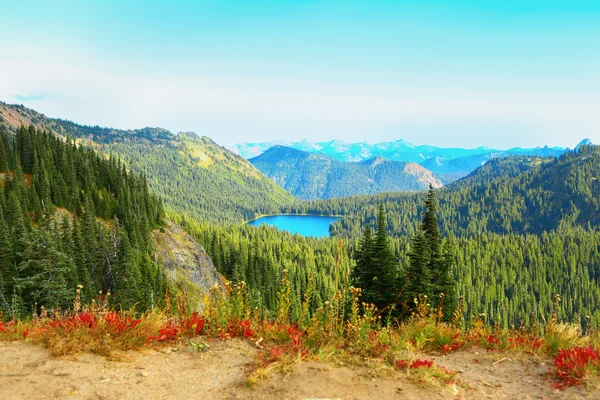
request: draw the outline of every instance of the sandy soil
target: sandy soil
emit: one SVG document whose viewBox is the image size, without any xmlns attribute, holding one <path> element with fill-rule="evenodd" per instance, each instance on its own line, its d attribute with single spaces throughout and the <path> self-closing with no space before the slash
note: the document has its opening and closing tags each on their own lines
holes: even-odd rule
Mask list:
<svg viewBox="0 0 600 400">
<path fill-rule="evenodd" d="M 463 385 L 439 388 L 425 386 L 408 378 L 404 372 L 370 366 L 350 366 L 319 362 L 302 362 L 286 373 L 273 372 L 270 377 L 249 388 L 247 384 L 247 373 L 257 361 L 257 351 L 250 343 L 240 340 L 232 340 L 225 342 L 213 341 L 207 352 L 197 352 L 191 347 L 180 349 L 165 348 L 119 354 L 114 360 L 90 354 L 81 354 L 65 358 L 53 358 L 44 348 L 24 342 L 0 342 L 0 399 L 180 399 L 396 399 L 481 399 L 485 398 L 562 399 L 600 398 L 600 393 L 578 388 L 560 391 L 551 388 L 548 383 L 548 361 L 527 359 L 514 360 L 499 354 L 473 351 L 452 353 L 451 355 L 430 357 L 439 365 L 459 371 Z"/>
</svg>

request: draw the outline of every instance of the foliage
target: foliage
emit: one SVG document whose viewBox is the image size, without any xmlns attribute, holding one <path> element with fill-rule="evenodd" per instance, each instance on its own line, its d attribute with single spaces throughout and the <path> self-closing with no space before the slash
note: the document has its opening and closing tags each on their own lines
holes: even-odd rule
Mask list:
<svg viewBox="0 0 600 400">
<path fill-rule="evenodd" d="M 0 173 L 5 179 L 0 188 L 0 312 L 7 316 L 23 316 L 42 306 L 51 309 L 67 309 L 75 297 L 75 287 L 79 284 L 83 285 L 82 299 L 88 303 L 97 292 L 113 293 L 115 301 L 127 309 L 136 305 L 139 312 L 157 304 L 165 286 L 164 274 L 148 259 L 151 247 L 149 233 L 161 224 L 164 216 L 162 201 L 150 193 L 144 176 L 128 172 L 118 159 L 100 157 L 93 151 L 63 140 L 49 133 L 22 126 L 12 138 L 1 129 L 0 149 L 5 161 L 0 163 Z"/>
<path fill-rule="evenodd" d="M 412 318 L 396 326 L 388 326 L 375 314 L 372 306 L 360 302 L 360 290 L 350 288 L 351 303 L 347 315 L 340 312 L 344 304 L 336 295 L 314 312 L 311 317 L 300 323 L 293 323 L 288 320 L 264 318 L 250 306 L 247 289 L 241 284 L 229 288 L 228 296 L 217 290 L 211 294 L 204 314 L 189 313 L 181 306 L 174 316 L 170 308 L 157 309 L 134 318 L 131 311 L 118 311 L 111 308 L 107 299 L 102 298 L 80 311 L 77 301 L 72 312 L 47 314 L 44 308 L 31 320 L 0 323 L 0 340 L 24 339 L 45 345 L 55 356 L 87 351 L 109 356 L 117 350 L 129 350 L 165 344 L 183 346 L 191 342 L 198 351 L 208 349 L 210 340 L 227 340 L 236 337 L 251 341 L 260 350 L 258 363 L 250 371 L 249 382 L 253 382 L 276 366 L 283 367 L 302 360 L 334 358 L 338 360 L 375 360 L 405 372 L 409 378 L 437 385 L 458 383 L 458 375 L 428 359 L 427 354 L 442 354 L 471 348 L 508 354 L 539 355 L 552 355 L 554 360 L 552 385 L 558 388 L 595 382 L 600 373 L 597 332 L 579 336 L 571 344 L 553 353 L 548 340 L 548 333 L 540 335 L 531 331 L 531 327 L 515 330 L 503 330 L 486 326 L 480 319 L 466 329 L 439 320 L 435 310 L 424 310 Z M 544 330 L 564 330 L 559 326 L 549 324 Z M 200 335 L 206 336 L 199 344 L 195 337 Z"/>
<path fill-rule="evenodd" d="M 452 275 L 452 248 L 450 242 L 446 241 L 442 251 L 442 242 L 437 217 L 437 201 L 433 187 L 430 186 L 426 202 L 422 225 L 413 240 L 411 253 L 409 255 L 409 262 L 410 266 L 407 272 L 408 285 L 405 294 L 406 304 L 411 304 L 413 300 L 422 295 L 431 299 L 434 307 L 440 309 L 444 320 L 449 321 L 453 319 L 457 304 L 455 279 Z"/>
</svg>

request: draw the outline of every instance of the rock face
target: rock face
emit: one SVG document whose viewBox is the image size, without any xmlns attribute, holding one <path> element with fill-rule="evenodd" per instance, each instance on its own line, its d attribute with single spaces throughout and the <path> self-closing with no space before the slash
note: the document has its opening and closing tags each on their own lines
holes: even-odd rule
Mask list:
<svg viewBox="0 0 600 400">
<path fill-rule="evenodd" d="M 154 254 L 156 262 L 163 264 L 168 276 L 179 290 L 186 290 L 192 300 L 198 302 L 197 308 L 202 309 L 204 305 L 203 299 L 215 285 L 224 291 L 224 280 L 217 271 L 210 257 L 202 246 L 197 243 L 194 239 L 175 223 L 167 221 L 164 231 L 156 230 L 152 232 L 152 239 L 155 247 Z"/>
</svg>

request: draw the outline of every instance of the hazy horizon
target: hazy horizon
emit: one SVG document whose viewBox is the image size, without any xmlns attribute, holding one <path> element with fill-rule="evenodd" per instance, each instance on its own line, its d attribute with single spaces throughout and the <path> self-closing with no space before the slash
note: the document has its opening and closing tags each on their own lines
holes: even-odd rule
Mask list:
<svg viewBox="0 0 600 400">
<path fill-rule="evenodd" d="M 403 139 L 411 143 L 448 147 L 530 148 L 547 145 L 572 148 L 585 137 L 600 142 L 600 3 L 591 1 L 489 1 L 485 2 L 421 1 L 295 1 L 291 2 L 245 1 L 131 1 L 121 4 L 64 0 L 51 3 L 32 0 L 5 4 L 0 19 L 0 32 L 4 41 L 0 61 L 0 99 L 9 103 L 19 103 L 50 116 L 85 124 L 130 129 L 156 125 L 174 132 L 191 131 L 211 138 L 221 145 L 248 142 L 338 139 L 348 142 L 385 142 Z"/>
</svg>

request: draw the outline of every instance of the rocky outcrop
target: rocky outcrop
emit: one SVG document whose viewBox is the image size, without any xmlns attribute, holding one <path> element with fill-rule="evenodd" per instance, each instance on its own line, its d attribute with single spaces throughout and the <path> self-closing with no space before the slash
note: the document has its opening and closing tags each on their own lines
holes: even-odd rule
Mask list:
<svg viewBox="0 0 600 400">
<path fill-rule="evenodd" d="M 165 228 L 151 232 L 155 249 L 154 253 L 155 261 L 164 266 L 168 276 L 178 289 L 182 291 L 187 291 L 193 301 L 197 301 L 197 308 L 202 309 L 204 305 L 204 299 L 209 292 L 211 288 L 217 287 L 221 290 L 225 289 L 223 279 L 217 271 L 210 257 L 202 246 L 197 243 L 194 239 L 175 223 L 167 220 Z"/>
</svg>

